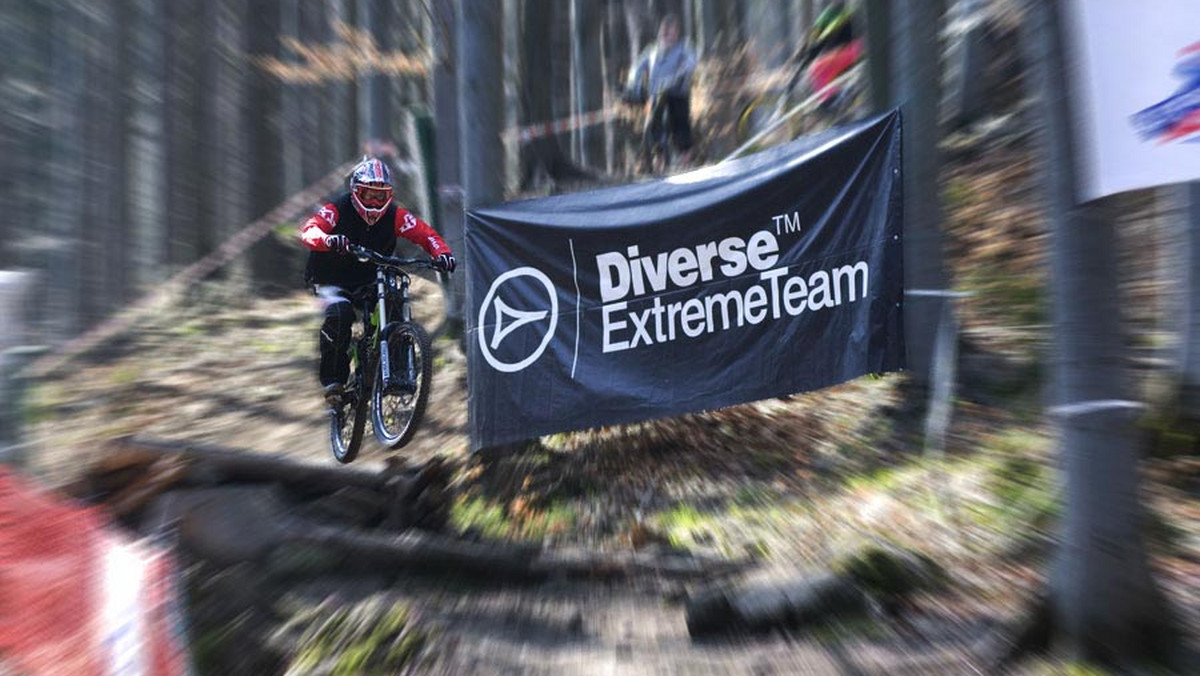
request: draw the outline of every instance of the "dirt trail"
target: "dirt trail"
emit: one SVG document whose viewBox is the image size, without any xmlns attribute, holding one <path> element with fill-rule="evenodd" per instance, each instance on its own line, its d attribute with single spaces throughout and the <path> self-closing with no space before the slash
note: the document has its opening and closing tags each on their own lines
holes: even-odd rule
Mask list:
<svg viewBox="0 0 1200 676">
<path fill-rule="evenodd" d="M 34 427 L 33 437 L 42 440 L 36 453 L 37 468 L 56 479 L 71 471 L 75 453 L 99 440 L 127 434 L 210 443 L 285 455 L 308 462 L 336 465 L 327 446 L 327 420 L 316 377 L 319 310 L 312 297 L 300 292 L 283 298 L 224 303 L 221 287 L 204 287 L 213 297 L 192 298 L 186 308 L 175 310 L 125 338 L 102 362 L 78 373 L 68 381 L 52 381 L 35 390 L 33 406 L 42 422 Z M 436 343 L 435 374 L 427 416 L 416 439 L 402 453 L 419 462 L 438 453 L 460 458 L 466 451 L 465 360 L 456 346 L 442 339 Z M 441 290 L 434 284 L 417 278 L 413 288 L 416 316 L 430 331 L 440 325 Z M 369 437 L 356 464 L 367 467 L 380 466 L 387 454 Z"/>
<path fill-rule="evenodd" d="M 543 439 L 541 448 L 507 458 L 467 461 L 465 361 L 456 344 L 436 340 L 434 389 L 427 419 L 404 457 L 420 463 L 438 453 L 463 462 L 459 485 L 463 500 L 457 527 L 544 543 L 628 550 L 642 533 L 655 546 L 679 547 L 713 557 L 759 557 L 758 579 L 780 578 L 819 568 L 862 543 L 882 538 L 933 552 L 956 573 L 954 592 L 918 599 L 908 625 L 890 620 L 829 627 L 814 632 L 696 643 L 687 635 L 683 597 L 697 588 L 651 579 L 619 584 L 549 582 L 541 585 L 506 586 L 402 576 L 395 581 L 323 579 L 308 600 L 315 605 L 332 594 L 348 602 L 365 591 L 408 603 L 437 634 L 435 673 L 492 675 L 797 674 L 830 675 L 983 674 L 973 662 L 982 638 L 995 636 L 999 621 L 1011 618 L 1039 581 L 1039 553 L 1049 541 L 1048 531 L 1010 519 L 1038 517 L 1027 509 L 1014 516 L 996 508 L 995 480 L 1011 457 L 1028 458 L 1035 473 L 1014 478 L 1049 487 L 1048 441 L 1028 422 L 1014 424 L 1014 414 L 965 400 L 959 403 L 948 451 L 954 460 L 936 470 L 902 462 L 914 444 L 891 422 L 905 405 L 895 379 L 865 379 L 825 391 L 639 426 Z M 39 384 L 31 400 L 36 470 L 54 482 L 68 479 L 103 439 L 129 434 L 215 444 L 335 466 L 325 442 L 326 424 L 315 378 L 318 311 L 311 297 L 299 293 L 275 300 L 240 301 L 216 285 L 203 287 L 183 307 L 148 324 L 63 380 Z M 1188 616 L 1200 617 L 1194 581 L 1200 578 L 1200 562 L 1175 557 L 1164 580 Z M 438 326 L 442 292 L 430 282 L 414 282 L 417 317 L 428 326 Z M 956 495 L 958 520 L 949 532 L 927 487 L 936 479 Z M 1019 530 L 1036 544 L 1015 559 L 1004 559 L 999 530 Z M 381 467 L 387 455 L 369 438 L 355 467 Z M 1036 492 L 1017 494 L 1035 503 L 1044 496 Z M 1196 504 L 1185 496 L 1171 504 Z"/>
<path fill-rule="evenodd" d="M 687 634 L 682 607 L 642 589 L 567 588 L 499 591 L 417 600 L 433 616 L 450 624 L 447 673 L 468 673 L 480 675 L 611 676 L 790 675 L 836 676 L 916 674 L 958 676 L 976 673 L 963 637 L 938 637 L 938 629 L 930 629 L 931 642 L 918 636 L 838 637 L 833 631 L 819 640 L 775 635 L 756 638 L 747 637 L 696 644 Z"/>
</svg>

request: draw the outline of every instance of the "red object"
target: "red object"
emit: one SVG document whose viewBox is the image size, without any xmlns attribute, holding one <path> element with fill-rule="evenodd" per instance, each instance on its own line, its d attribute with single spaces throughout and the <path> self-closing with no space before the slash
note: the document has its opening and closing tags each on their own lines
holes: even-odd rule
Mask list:
<svg viewBox="0 0 1200 676">
<path fill-rule="evenodd" d="M 0 467 L 0 654 L 17 672 L 38 676 L 108 676 L 118 674 L 143 674 L 149 676 L 187 675 L 188 663 L 175 605 L 174 564 L 165 549 L 129 539 L 116 530 L 99 509 L 79 505 L 27 484 L 11 472 Z"/>
<path fill-rule="evenodd" d="M 842 47 L 837 48 L 826 53 L 815 59 L 808 69 L 808 74 L 814 90 L 820 92 L 820 101 L 825 102 L 837 95 L 841 88 L 836 87 L 824 89 L 838 77 L 858 62 L 862 54 L 863 44 L 862 39 L 857 39 Z"/>
<path fill-rule="evenodd" d="M 423 248 L 430 257 L 451 253 L 450 248 L 431 226 L 417 217 L 406 209 L 397 206 L 393 226 L 396 236 L 405 238 Z M 334 232 L 339 216 L 338 208 L 332 203 L 327 203 L 305 222 L 301 229 L 301 240 L 307 248 L 317 251 L 328 251 L 324 237 Z"/>
</svg>

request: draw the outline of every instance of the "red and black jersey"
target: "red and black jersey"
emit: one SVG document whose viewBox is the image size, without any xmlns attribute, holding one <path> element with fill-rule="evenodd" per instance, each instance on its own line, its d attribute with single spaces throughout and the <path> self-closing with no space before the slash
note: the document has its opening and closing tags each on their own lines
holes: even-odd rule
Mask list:
<svg viewBox="0 0 1200 676">
<path fill-rule="evenodd" d="M 373 266 L 359 261 L 353 257 L 329 252 L 325 244 L 325 236 L 333 234 L 345 235 L 351 243 L 360 245 L 385 255 L 393 255 L 398 237 L 403 237 L 420 246 L 432 257 L 445 253 L 450 253 L 450 249 L 433 228 L 407 210 L 394 204 L 388 210 L 373 226 L 366 223 L 354 207 L 349 192 L 326 204 L 304 223 L 300 231 L 301 240 L 310 251 L 305 280 L 313 284 L 325 284 L 351 288 L 371 283 L 375 275 Z"/>
</svg>

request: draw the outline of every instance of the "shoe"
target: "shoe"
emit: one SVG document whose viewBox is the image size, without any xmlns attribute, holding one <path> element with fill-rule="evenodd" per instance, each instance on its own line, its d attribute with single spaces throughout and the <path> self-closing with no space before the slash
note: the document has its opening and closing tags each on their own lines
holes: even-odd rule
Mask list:
<svg viewBox="0 0 1200 676">
<path fill-rule="evenodd" d="M 345 386 L 341 383 L 332 383 L 334 384 L 325 385 L 323 389 L 325 401 L 331 406 L 337 406 L 341 404 L 345 393 Z"/>
</svg>

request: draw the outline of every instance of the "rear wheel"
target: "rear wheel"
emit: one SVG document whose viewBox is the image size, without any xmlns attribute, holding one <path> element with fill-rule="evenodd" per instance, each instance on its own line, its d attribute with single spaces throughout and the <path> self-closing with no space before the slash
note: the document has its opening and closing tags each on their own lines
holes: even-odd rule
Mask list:
<svg viewBox="0 0 1200 676">
<path fill-rule="evenodd" d="M 413 321 L 390 324 L 384 333 L 388 347 L 390 368 L 393 374 L 389 383 L 382 378 L 382 363 L 378 366 L 372 404 L 372 427 L 378 441 L 395 450 L 407 444 L 413 437 L 423 417 L 431 388 L 433 362 L 431 342 L 425 330 Z"/>
<path fill-rule="evenodd" d="M 342 402 L 330 408 L 330 446 L 336 460 L 343 464 L 352 462 L 357 456 L 363 438 L 367 416 L 369 384 L 362 382 L 367 373 L 366 369 L 357 369 L 357 355 L 352 356 L 351 371 L 354 375 L 351 385 L 347 389 Z"/>
</svg>

